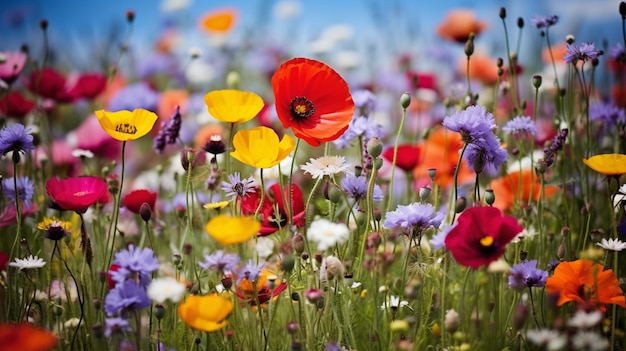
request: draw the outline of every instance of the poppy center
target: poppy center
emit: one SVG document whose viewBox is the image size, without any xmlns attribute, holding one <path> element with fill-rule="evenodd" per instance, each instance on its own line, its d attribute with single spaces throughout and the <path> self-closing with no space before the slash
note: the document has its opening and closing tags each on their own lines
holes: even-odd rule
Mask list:
<svg viewBox="0 0 626 351">
<path fill-rule="evenodd" d="M 136 134 L 137 130 L 137 127 L 131 124 L 127 123 L 119 123 L 121 124 L 117 124 L 115 128 L 116 132 L 118 132 L 128 134 Z"/>
<path fill-rule="evenodd" d="M 481 246 L 486 247 L 490 247 L 492 246 L 494 242 L 494 238 L 490 236 L 486 236 L 482 238 L 481 237 L 480 242 Z"/>
<path fill-rule="evenodd" d="M 301 96 L 297 96 L 291 100 L 290 105 L 290 110 L 293 118 L 297 120 L 305 120 L 311 116 L 315 113 L 315 109 L 314 104 L 310 100 L 305 97 Z"/>
</svg>

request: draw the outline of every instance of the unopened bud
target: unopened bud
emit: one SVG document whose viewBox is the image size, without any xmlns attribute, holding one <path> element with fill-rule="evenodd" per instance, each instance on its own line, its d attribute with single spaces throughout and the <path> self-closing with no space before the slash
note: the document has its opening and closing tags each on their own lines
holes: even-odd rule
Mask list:
<svg viewBox="0 0 626 351">
<path fill-rule="evenodd" d="M 566 36 L 566 42 L 571 45 L 572 44 L 575 42 L 575 36 L 570 34 Z"/>
<path fill-rule="evenodd" d="M 499 12 L 499 16 L 501 19 L 505 19 L 506 17 L 506 9 L 503 7 L 501 7 Z"/>
<path fill-rule="evenodd" d="M 376 158 L 381 155 L 381 154 L 383 150 L 383 144 L 381 141 L 378 137 L 373 137 L 368 140 L 367 145 L 367 151 L 369 155 L 375 158 Z"/>
<path fill-rule="evenodd" d="M 619 7 L 619 12 L 622 17 L 622 19 L 626 19 L 626 3 L 624 2 L 620 2 Z"/>
<path fill-rule="evenodd" d="M 126 18 L 129 23 L 132 23 L 134 21 L 135 17 L 135 12 L 132 10 L 128 10 L 126 13 Z"/>
<path fill-rule="evenodd" d="M 455 205 L 455 211 L 456 213 L 460 213 L 466 208 L 467 204 L 467 200 L 465 197 L 461 197 L 457 199 Z"/>
<path fill-rule="evenodd" d="M 492 206 L 494 203 L 496 198 L 493 189 L 487 189 L 485 192 L 485 202 L 490 206 Z"/>
<path fill-rule="evenodd" d="M 436 168 L 431 168 L 427 170 L 428 174 L 428 175 L 432 182 L 433 181 L 434 183 L 435 176 L 436 178 L 437 170 Z"/>
<path fill-rule="evenodd" d="M 282 260 L 280 265 L 282 270 L 287 273 L 290 274 L 293 269 L 295 265 L 295 259 L 290 255 L 286 255 Z"/>
<path fill-rule="evenodd" d="M 165 313 L 166 311 L 164 306 L 160 304 L 156 304 L 154 307 L 154 314 L 157 319 L 157 320 L 161 320 L 165 315 Z"/>
<path fill-rule="evenodd" d="M 423 201 L 427 200 L 430 196 L 431 192 L 431 188 L 424 186 L 419 189 L 419 197 L 421 201 Z"/>
<path fill-rule="evenodd" d="M 40 21 L 40 27 L 42 30 L 46 30 L 48 26 L 48 20 L 46 19 L 44 19 Z"/>
<path fill-rule="evenodd" d="M 409 93 L 406 92 L 402 94 L 400 98 L 400 104 L 403 109 L 407 109 L 409 106 L 411 101 L 411 97 Z"/>
<path fill-rule="evenodd" d="M 291 240 L 292 242 L 292 246 L 294 250 L 297 254 L 301 254 L 304 252 L 305 246 L 305 242 L 304 238 L 300 233 L 296 233 L 292 238 Z"/>
<path fill-rule="evenodd" d="M 474 49 L 474 38 L 473 33 L 467 41 L 465 45 L 464 50 L 465 53 L 468 58 L 473 55 Z"/>
<path fill-rule="evenodd" d="M 532 82 L 533 86 L 537 89 L 542 85 L 542 76 L 540 75 L 534 75 L 532 78 Z"/>
<path fill-rule="evenodd" d="M 231 71 L 227 74 L 226 79 L 226 85 L 231 89 L 235 89 L 239 86 L 240 80 L 240 76 L 238 72 L 235 71 Z"/>
<path fill-rule="evenodd" d="M 149 204 L 145 202 L 143 202 L 140 207 L 140 215 L 143 221 L 144 220 L 146 222 L 150 221 L 152 214 L 152 210 Z"/>
<path fill-rule="evenodd" d="M 519 17 L 517 21 L 517 25 L 520 29 L 524 27 L 524 19 L 521 17 Z"/>
<path fill-rule="evenodd" d="M 290 322 L 289 321 L 286 325 L 286 329 L 289 334 L 294 334 L 298 332 L 300 328 L 298 323 L 294 321 Z"/>
</svg>

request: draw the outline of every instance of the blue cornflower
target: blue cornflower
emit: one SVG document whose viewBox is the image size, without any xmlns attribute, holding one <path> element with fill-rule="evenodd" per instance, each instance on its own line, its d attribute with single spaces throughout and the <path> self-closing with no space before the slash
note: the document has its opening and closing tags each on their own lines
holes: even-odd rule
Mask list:
<svg viewBox="0 0 626 351">
<path fill-rule="evenodd" d="M 241 267 L 236 271 L 236 275 L 237 279 L 236 281 L 236 285 L 240 284 L 242 280 L 246 279 L 251 282 L 254 282 L 259 276 L 265 263 L 260 261 L 257 265 L 253 260 L 249 260 L 245 265 Z"/>
<path fill-rule="evenodd" d="M 126 86 L 117 92 L 110 101 L 108 109 L 112 111 L 128 110 L 131 111 L 137 108 L 141 108 L 152 111 L 156 111 L 159 99 L 159 93 L 150 88 L 146 82 L 140 82 Z"/>
<path fill-rule="evenodd" d="M 121 266 L 118 270 L 111 273 L 112 278 L 118 285 L 125 282 L 130 278 L 137 279 L 139 284 L 144 287 L 150 283 L 151 279 L 151 273 L 159 268 L 159 264 L 158 260 L 151 249 L 147 248 L 137 248 L 131 244 L 128 248 L 118 251 L 115 255 L 113 263 Z"/>
<path fill-rule="evenodd" d="M 447 246 L 445 246 L 445 241 L 448 234 L 455 226 L 456 225 L 447 225 L 440 229 L 440 231 L 431 238 L 430 243 L 432 247 L 433 250 L 438 250 L 443 249 Z"/>
<path fill-rule="evenodd" d="M 528 261 L 526 260 L 512 267 L 510 271 L 510 275 L 508 281 L 509 288 L 520 289 L 534 287 L 543 287 L 545 284 L 548 277 L 548 272 L 537 268 L 537 260 L 532 260 Z"/>
<path fill-rule="evenodd" d="M 360 137 L 364 137 L 367 140 L 377 136 L 380 139 L 384 138 L 386 133 L 383 127 L 374 120 L 364 116 L 356 115 L 355 111 L 355 115 L 348 125 L 348 129 L 337 139 L 333 141 L 335 146 L 340 149 L 350 147 L 352 141 Z"/>
<path fill-rule="evenodd" d="M 530 20 L 533 25 L 537 28 L 547 28 L 557 23 L 559 18 L 557 15 L 545 16 L 538 15 L 540 16 L 536 16 Z"/>
<path fill-rule="evenodd" d="M 150 306 L 152 302 L 148 296 L 145 288 L 141 286 L 132 280 L 127 280 L 122 283 L 116 285 L 114 289 L 110 290 L 105 297 L 104 306 L 107 316 L 121 315 L 126 311 L 133 309 L 142 309 Z"/>
<path fill-rule="evenodd" d="M 219 273 L 228 272 L 234 272 L 236 268 L 240 262 L 240 257 L 236 254 L 231 254 L 225 253 L 222 249 L 212 254 L 204 256 L 205 262 L 198 262 L 198 265 L 204 269 L 213 269 Z"/>
<path fill-rule="evenodd" d="M 349 197 L 353 198 L 357 201 L 364 199 L 367 195 L 367 190 L 368 186 L 366 177 L 362 175 L 358 177 L 352 174 L 346 174 L 342 179 L 340 183 L 342 187 Z M 376 183 L 373 191 L 372 197 L 374 201 L 382 201 L 384 198 L 384 194 L 380 188 Z"/>
<path fill-rule="evenodd" d="M 460 133 L 464 142 L 467 143 L 471 143 L 485 134 L 493 134 L 493 130 L 497 128 L 493 115 L 487 112 L 485 107 L 476 105 L 474 106 L 469 106 L 464 110 L 456 112 L 450 116 L 445 117 L 442 123 L 445 128 Z"/>
<path fill-rule="evenodd" d="M 105 328 L 104 335 L 107 337 L 111 337 L 113 334 L 121 332 L 130 331 L 132 330 L 128 321 L 129 320 L 119 317 L 114 317 L 112 318 L 105 318 Z"/>
<path fill-rule="evenodd" d="M 626 124 L 626 115 L 625 110 L 621 108 L 612 103 L 607 103 L 599 101 L 595 101 L 590 104 L 589 109 L 589 118 L 593 121 L 600 121 L 605 124 L 605 126 L 610 128 L 615 126 L 622 125 L 622 126 Z"/>
<path fill-rule="evenodd" d="M 370 90 L 364 89 L 360 89 L 352 93 L 352 97 L 354 102 L 355 108 L 355 116 L 362 116 L 367 117 L 374 110 L 376 102 L 376 97 Z"/>
<path fill-rule="evenodd" d="M 534 136 L 536 132 L 535 128 L 535 124 L 530 117 L 526 116 L 518 116 L 507 122 L 505 126 L 501 129 L 505 132 L 517 136 L 522 136 L 527 134 Z"/>
<path fill-rule="evenodd" d="M 9 199 L 15 203 L 17 196 L 22 201 L 25 207 L 29 208 L 31 204 L 32 199 L 34 195 L 34 182 L 27 177 L 17 177 L 17 192 L 15 188 L 14 179 L 10 178 L 4 179 L 2 181 L 2 193 Z"/>
<path fill-rule="evenodd" d="M 254 180 L 252 176 L 248 178 L 242 180 L 239 172 L 235 172 L 234 174 L 228 175 L 229 182 L 222 181 L 221 185 L 221 189 L 226 192 L 226 196 L 232 200 L 237 199 L 243 199 L 249 193 L 255 193 Z"/>
<path fill-rule="evenodd" d="M 435 207 L 431 204 L 416 203 L 418 202 L 407 205 L 399 205 L 396 210 L 387 213 L 383 226 L 388 229 L 399 227 L 409 230 L 415 230 L 420 231 L 432 227 L 439 227 L 444 218 L 443 212 L 435 212 Z"/>
<path fill-rule="evenodd" d="M 476 139 L 466 147 L 463 157 L 467 162 L 470 168 L 471 166 L 476 173 L 482 173 L 485 169 L 488 173 L 492 174 L 498 171 L 499 167 L 508 159 L 508 153 L 500 146 L 500 141 L 493 133 L 483 134 L 483 137 Z"/>
<path fill-rule="evenodd" d="M 10 152 L 14 152 L 14 160 L 19 160 L 17 157 L 19 153 L 26 153 L 34 150 L 33 137 L 30 133 L 31 129 L 26 129 L 23 124 L 15 123 L 15 124 L 1 128 L 0 131 L 0 154 L 4 156 Z"/>
<path fill-rule="evenodd" d="M 585 62 L 592 59 L 596 58 L 601 55 L 601 51 L 596 49 L 594 43 L 585 42 L 578 46 L 571 44 L 567 44 L 566 52 L 564 56 L 564 61 L 567 63 L 576 64 L 578 60 Z"/>
</svg>

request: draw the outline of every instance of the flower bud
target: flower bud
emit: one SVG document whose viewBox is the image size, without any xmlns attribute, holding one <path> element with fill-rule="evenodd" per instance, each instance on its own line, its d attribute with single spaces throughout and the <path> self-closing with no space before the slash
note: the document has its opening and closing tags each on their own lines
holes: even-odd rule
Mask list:
<svg viewBox="0 0 626 351">
<path fill-rule="evenodd" d="M 424 201 L 428 199 L 431 194 L 431 188 L 426 186 L 419 188 L 419 197 L 421 201 Z"/>
<path fill-rule="evenodd" d="M 295 259 L 290 255 L 286 255 L 282 260 L 280 265 L 282 270 L 289 274 L 293 269 L 295 265 Z"/>
<path fill-rule="evenodd" d="M 400 104 L 403 109 L 407 109 L 409 106 L 411 102 L 411 97 L 409 93 L 405 92 L 401 95 L 400 100 Z"/>
<path fill-rule="evenodd" d="M 524 250 L 520 250 L 520 259 L 521 261 L 525 261 L 527 259 L 528 255 L 528 251 Z"/>
<path fill-rule="evenodd" d="M 529 314 L 529 310 L 528 307 L 521 303 L 515 307 L 515 308 L 513 312 L 513 325 L 516 330 L 521 330 L 524 326 Z"/>
<path fill-rule="evenodd" d="M 134 21 L 135 17 L 135 12 L 132 10 L 128 10 L 126 13 L 126 18 L 129 23 L 132 23 Z"/>
<path fill-rule="evenodd" d="M 502 58 L 500 57 L 498 57 L 496 63 L 498 68 L 504 67 L 503 66 L 504 63 Z"/>
<path fill-rule="evenodd" d="M 432 181 L 434 182 L 437 172 L 437 169 L 435 168 L 431 168 L 429 169 L 428 170 L 428 175 L 431 180 Z"/>
<path fill-rule="evenodd" d="M 379 138 L 377 137 L 373 137 L 368 140 L 367 145 L 367 151 L 369 155 L 375 158 L 376 158 L 382 154 L 383 148 L 383 144 Z"/>
<path fill-rule="evenodd" d="M 441 336 L 441 329 L 438 323 L 434 323 L 432 327 L 432 333 L 433 337 L 438 338 L 442 337 Z"/>
<path fill-rule="evenodd" d="M 501 19 L 505 19 L 506 17 L 506 9 L 503 7 L 501 7 L 499 12 L 499 16 Z"/>
<path fill-rule="evenodd" d="M 342 279 L 344 275 L 344 268 L 342 262 L 337 258 L 333 256 L 329 256 L 325 258 L 324 263 L 321 263 L 325 266 L 326 280 L 332 280 L 336 278 L 338 279 Z"/>
<path fill-rule="evenodd" d="M 474 50 L 474 39 L 473 32 L 468 39 L 465 45 L 464 50 L 465 53 L 468 58 L 473 54 Z"/>
<path fill-rule="evenodd" d="M 40 27 L 42 30 L 46 30 L 48 26 L 48 20 L 46 19 L 42 19 L 40 22 Z"/>
<path fill-rule="evenodd" d="M 180 254 L 173 254 L 172 261 L 174 265 L 174 266 L 178 266 L 182 262 L 182 258 Z"/>
<path fill-rule="evenodd" d="M 485 202 L 490 206 L 492 206 L 494 204 L 496 197 L 495 199 L 495 194 L 493 190 L 494 189 L 487 189 L 485 192 Z"/>
<path fill-rule="evenodd" d="M 329 186 L 328 191 L 328 200 L 335 204 L 339 203 L 343 195 L 343 191 L 336 185 L 331 183 Z"/>
<path fill-rule="evenodd" d="M 619 12 L 622 17 L 622 19 L 626 19 L 626 3 L 624 2 L 620 2 L 619 7 Z"/>
<path fill-rule="evenodd" d="M 156 304 L 154 307 L 154 314 L 157 319 L 157 320 L 161 320 L 165 315 L 166 311 L 164 306 L 160 304 Z"/>
<path fill-rule="evenodd" d="M 460 325 L 459 316 L 459 314 L 453 309 L 451 309 L 446 312 L 444 319 L 444 326 L 445 330 L 451 333 L 453 333 L 457 331 Z"/>
<path fill-rule="evenodd" d="M 233 282 L 232 276 L 228 275 L 226 276 L 224 276 L 221 281 L 222 285 L 226 290 L 230 290 L 232 288 Z"/>
<path fill-rule="evenodd" d="M 465 197 L 462 197 L 458 198 L 455 204 L 455 211 L 456 213 L 460 213 L 466 208 L 467 204 L 467 200 Z"/>
<path fill-rule="evenodd" d="M 297 254 L 301 254 L 304 252 L 305 246 L 305 241 L 304 237 L 300 233 L 296 233 L 292 238 L 291 240 L 292 242 L 292 246 L 294 250 Z"/>
<path fill-rule="evenodd" d="M 575 42 L 575 36 L 570 34 L 566 36 L 566 42 L 571 45 L 572 44 Z"/>
<path fill-rule="evenodd" d="M 151 218 L 152 214 L 152 210 L 149 204 L 145 202 L 143 202 L 140 207 L 140 215 L 143 221 L 144 220 L 145 222 L 149 222 Z"/>
<path fill-rule="evenodd" d="M 300 328 L 298 323 L 294 321 L 293 321 L 286 323 L 286 329 L 288 333 L 292 335 L 298 332 Z"/>
<path fill-rule="evenodd" d="M 404 333 L 408 331 L 409 329 L 409 325 L 407 321 L 405 320 L 393 320 L 390 324 L 389 328 L 391 332 Z"/>
<path fill-rule="evenodd" d="M 532 82 L 533 86 L 537 89 L 542 85 L 542 76 L 540 75 L 534 75 L 532 78 Z"/>
<path fill-rule="evenodd" d="M 319 300 L 324 297 L 324 293 L 322 290 L 318 289 L 307 289 L 309 290 L 305 291 L 305 296 L 309 302 L 313 303 L 313 304 Z"/>
<path fill-rule="evenodd" d="M 524 27 L 524 19 L 522 17 L 518 17 L 517 24 L 517 25 L 520 29 Z"/>
<path fill-rule="evenodd" d="M 226 79 L 226 84 L 229 89 L 236 89 L 239 85 L 240 81 L 240 77 L 239 73 L 235 71 L 232 71 L 227 74 Z"/>
<path fill-rule="evenodd" d="M 378 157 L 374 159 L 374 167 L 378 170 L 383 166 L 383 162 L 384 162 L 382 158 Z"/>
</svg>

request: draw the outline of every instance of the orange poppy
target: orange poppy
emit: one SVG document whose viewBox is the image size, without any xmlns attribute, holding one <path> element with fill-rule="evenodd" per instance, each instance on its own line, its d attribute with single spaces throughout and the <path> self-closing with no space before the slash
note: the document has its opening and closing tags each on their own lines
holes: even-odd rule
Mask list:
<svg viewBox="0 0 626 351">
<path fill-rule="evenodd" d="M 563 262 L 559 263 L 554 272 L 553 276 L 549 277 L 546 282 L 546 287 L 549 294 L 559 294 L 559 299 L 556 304 L 560 306 L 568 302 L 573 301 L 585 306 L 596 307 L 604 307 L 602 305 L 615 304 L 626 308 L 626 299 L 622 290 L 619 285 L 617 278 L 612 270 L 604 270 L 605 267 L 590 260 L 582 259 L 570 262 Z"/>
<path fill-rule="evenodd" d="M 213 123 L 202 126 L 198 129 L 194 137 L 194 144 L 196 148 L 200 148 L 207 144 L 211 140 L 211 136 L 215 135 L 219 135 L 223 137 L 224 133 L 224 129 L 222 125 L 218 123 Z"/>
<path fill-rule="evenodd" d="M 414 170 L 414 176 L 416 180 L 428 179 L 428 169 L 436 169 L 435 183 L 440 187 L 447 188 L 453 184 L 455 171 L 458 160 L 460 156 L 459 151 L 463 146 L 460 134 L 451 132 L 444 128 L 438 128 L 429 134 L 428 138 L 420 144 L 420 163 Z M 467 165 L 465 161 L 462 161 L 458 176 L 458 184 L 475 181 L 475 174 Z"/>
<path fill-rule="evenodd" d="M 57 343 L 56 337 L 51 332 L 28 323 L 11 324 L 7 323 L 5 324 L 0 324 L 0 345 L 2 345 L 2 350 L 7 351 L 43 351 L 52 350 Z"/>
<path fill-rule="evenodd" d="M 210 33 L 221 34 L 226 33 L 232 29 L 237 19 L 238 15 L 238 11 L 234 8 L 222 8 L 210 12 L 201 17 L 200 22 L 200 28 L 204 31 Z"/>
<path fill-rule="evenodd" d="M 441 38 L 458 43 L 465 43 L 468 39 L 471 33 L 477 35 L 488 27 L 488 23 L 477 20 L 473 11 L 468 9 L 455 9 L 448 12 L 444 20 L 437 28 L 437 33 Z"/>
<path fill-rule="evenodd" d="M 541 55 L 543 62 L 548 64 L 552 64 L 552 56 L 556 63 L 564 63 L 564 56 L 567 50 L 567 43 L 563 42 L 562 42 L 551 45 L 551 47 L 546 47 L 542 51 Z M 550 50 L 552 54 L 551 57 Z"/>
<path fill-rule="evenodd" d="M 496 60 L 481 53 L 475 53 L 471 56 L 469 70 L 469 75 L 472 80 L 477 80 L 486 85 L 493 85 L 497 83 L 498 77 L 498 69 Z M 466 76 L 468 71 L 467 66 L 467 58 L 463 57 L 458 64 L 458 69 L 461 75 Z"/>
<path fill-rule="evenodd" d="M 317 146 L 322 142 L 332 141 L 338 138 L 346 131 L 354 113 L 354 103 L 346 81 L 335 71 L 330 67 L 319 61 L 303 58 L 294 58 L 282 64 L 273 76 L 271 81 L 274 94 L 277 114 L 284 128 L 292 128 L 295 136 L 304 140 L 312 146 Z"/>
<path fill-rule="evenodd" d="M 509 211 L 514 208 L 516 203 L 521 204 L 527 203 L 529 199 L 536 202 L 539 198 L 541 193 L 541 186 L 538 176 L 533 177 L 532 169 L 525 169 L 521 171 L 514 171 L 491 182 L 490 187 L 494 192 L 495 196 L 495 201 L 493 206 L 498 208 L 504 212 Z M 549 197 L 555 194 L 558 189 L 556 186 L 544 186 L 544 196 Z"/>
</svg>

